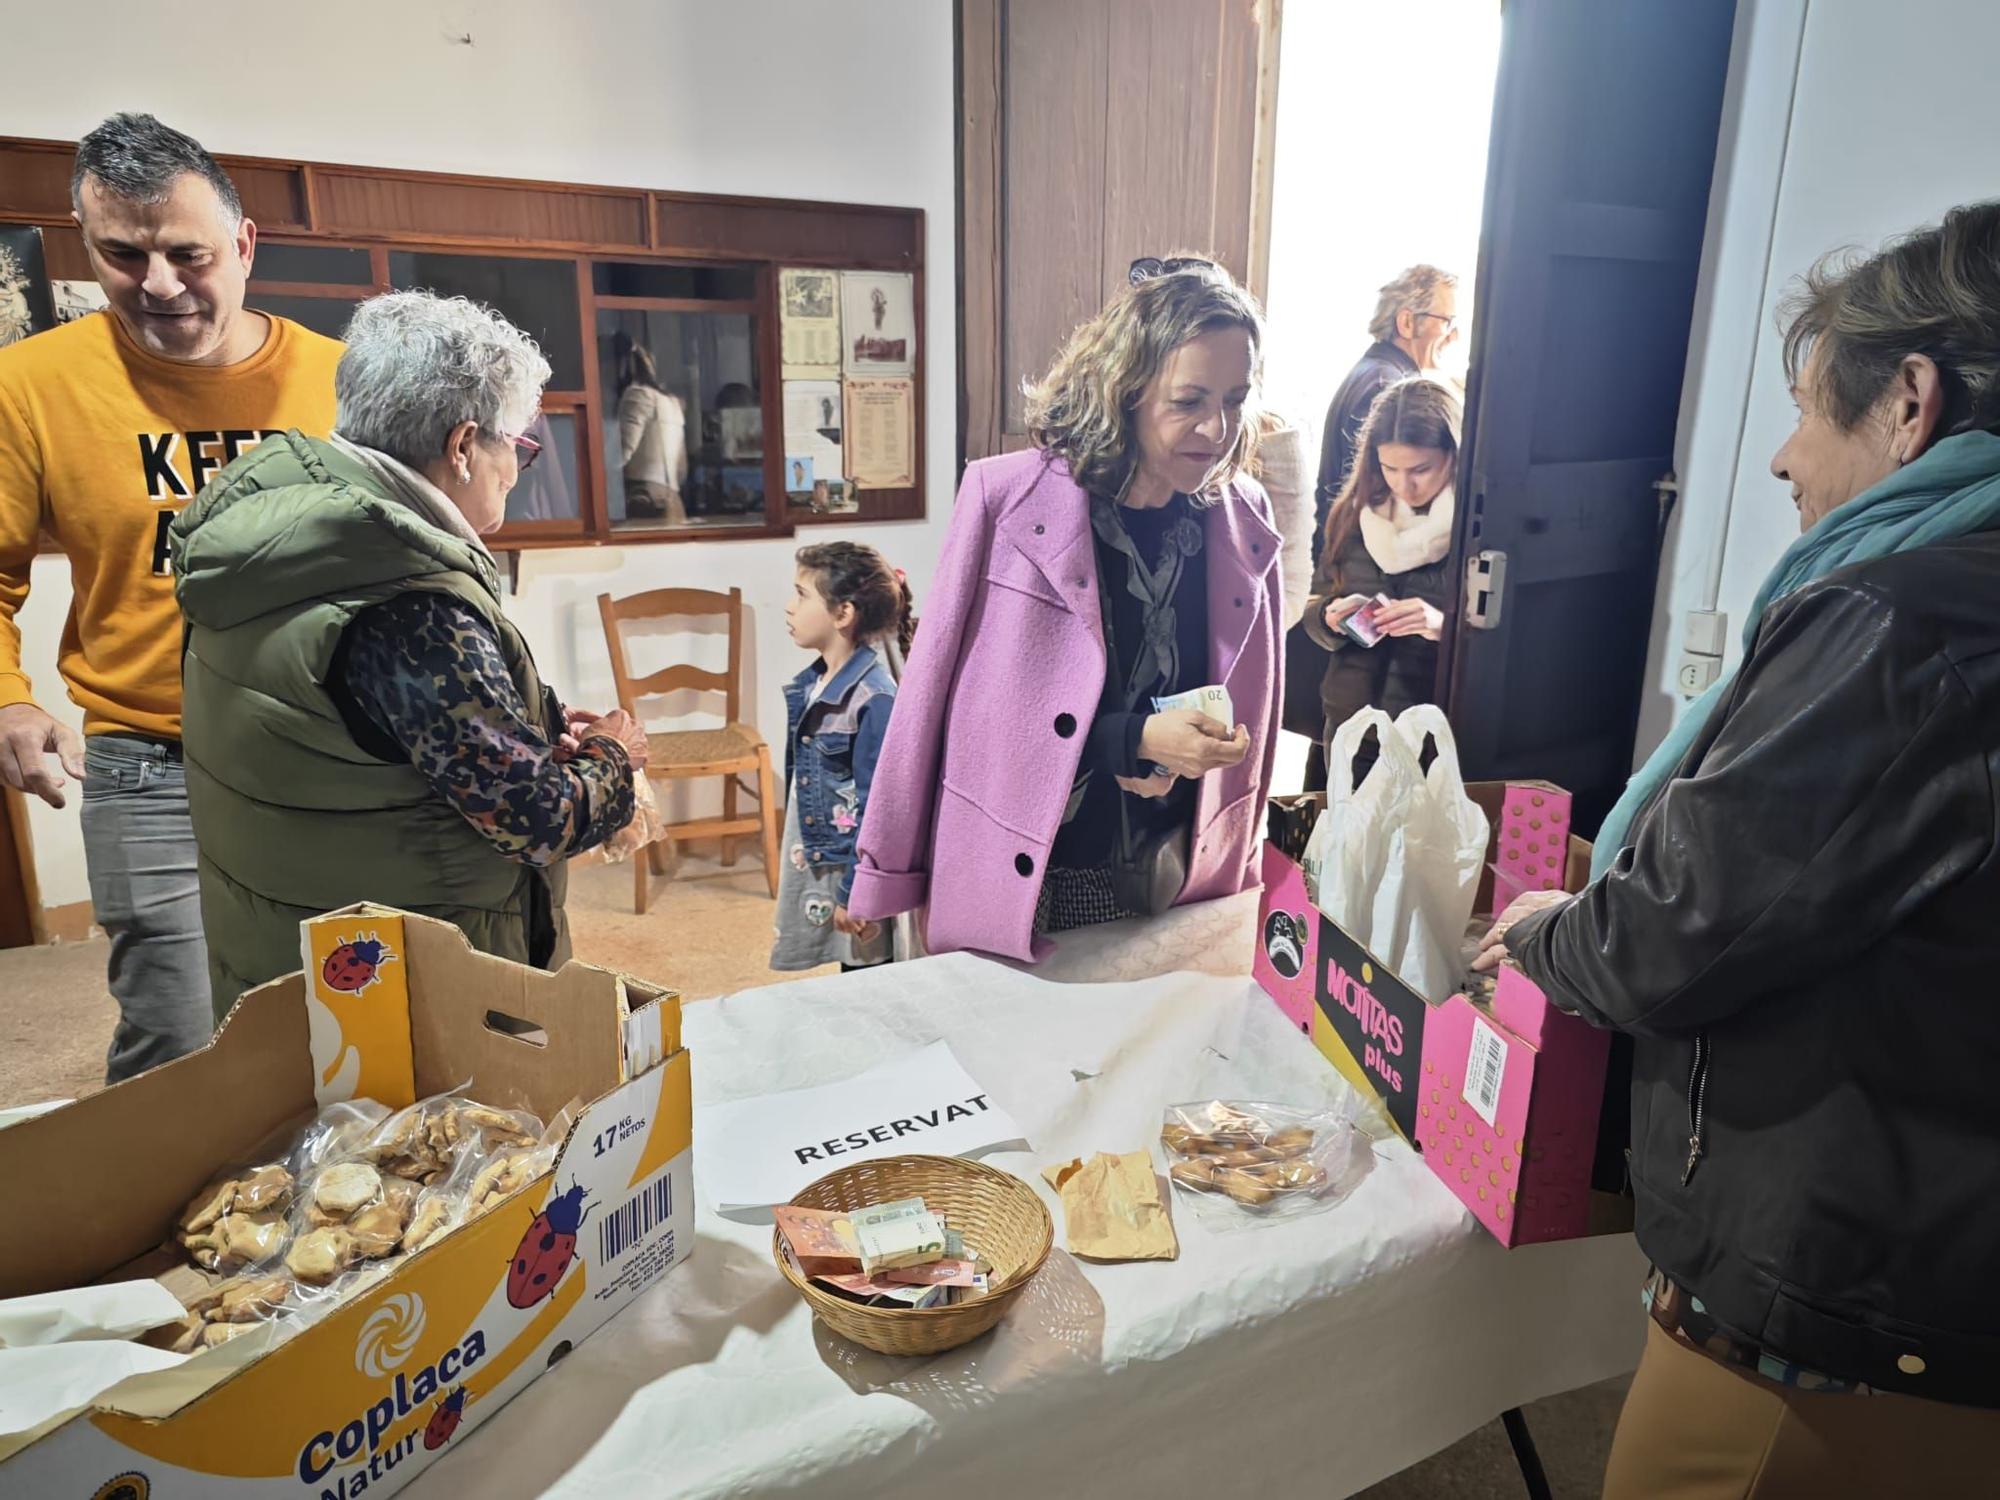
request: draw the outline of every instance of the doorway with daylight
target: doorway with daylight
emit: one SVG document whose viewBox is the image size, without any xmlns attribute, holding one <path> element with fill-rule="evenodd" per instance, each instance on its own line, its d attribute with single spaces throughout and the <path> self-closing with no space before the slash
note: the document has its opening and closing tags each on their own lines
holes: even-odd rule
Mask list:
<svg viewBox="0 0 2000 1500">
<path fill-rule="evenodd" d="M 1500 0 L 1406 0 L 1390 7 L 1364 0 L 1317 0 L 1285 6 L 1279 48 L 1273 152 L 1263 403 L 1287 425 L 1299 427 L 1308 483 L 1321 466 L 1329 405 L 1374 340 L 1370 330 L 1384 289 L 1411 267 L 1432 265 L 1457 278 L 1453 324 L 1415 314 L 1417 336 L 1435 371 L 1463 399 L 1501 31 Z M 1294 791 L 1304 779 L 1312 741 L 1289 732 L 1280 746 L 1276 786 Z M 1324 654 L 1307 645 L 1288 654 L 1295 672 L 1324 661 Z M 1294 706 L 1314 704 L 1317 676 L 1293 686 Z M 1313 516 L 1322 529 L 1329 494 L 1321 493 Z"/>
</svg>

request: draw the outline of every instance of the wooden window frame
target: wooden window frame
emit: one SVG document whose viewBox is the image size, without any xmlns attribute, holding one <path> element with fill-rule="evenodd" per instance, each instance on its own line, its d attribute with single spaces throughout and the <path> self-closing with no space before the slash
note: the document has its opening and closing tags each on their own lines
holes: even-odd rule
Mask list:
<svg viewBox="0 0 2000 1500">
<path fill-rule="evenodd" d="M 367 249 L 371 258 L 371 286 L 251 280 L 247 294 L 359 301 L 388 289 L 391 251 L 570 261 L 576 266 L 584 389 L 545 393 L 545 409 L 576 414 L 578 518 L 508 523 L 489 539 L 497 551 L 787 537 L 803 527 L 925 519 L 925 210 L 367 168 L 341 164 L 224 155 L 218 159 L 236 182 L 263 243 Z M 758 320 L 760 391 L 765 433 L 765 517 L 753 525 L 613 530 L 599 444 L 608 413 L 597 367 L 597 309 L 638 303 L 650 308 L 745 311 Z M 861 490 L 858 512 L 820 516 L 789 504 L 783 485 L 783 385 L 777 272 L 792 268 L 905 272 L 912 276 L 916 347 L 913 372 L 913 486 L 891 490 Z M 51 280 L 91 276 L 81 240 L 70 216 L 68 185 L 75 147 L 73 142 L 0 137 L 0 224 L 40 226 Z M 755 267 L 757 288 L 751 301 L 601 297 L 596 293 L 592 267 L 603 262 L 703 266 L 725 261 Z M 454 202 L 474 227 L 395 222 L 396 217 L 436 220 Z"/>
</svg>

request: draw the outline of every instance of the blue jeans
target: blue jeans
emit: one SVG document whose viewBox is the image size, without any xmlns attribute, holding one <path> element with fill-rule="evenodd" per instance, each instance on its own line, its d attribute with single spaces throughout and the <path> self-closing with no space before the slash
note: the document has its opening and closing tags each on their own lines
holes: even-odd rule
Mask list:
<svg viewBox="0 0 2000 1500">
<path fill-rule="evenodd" d="M 178 747 L 127 735 L 98 734 L 87 737 L 81 817 L 89 882 L 96 920 L 110 938 L 109 985 L 121 1013 L 107 1057 L 107 1083 L 114 1083 L 197 1049 L 210 1039 L 214 1025 L 196 869 L 196 850 Z"/>
</svg>

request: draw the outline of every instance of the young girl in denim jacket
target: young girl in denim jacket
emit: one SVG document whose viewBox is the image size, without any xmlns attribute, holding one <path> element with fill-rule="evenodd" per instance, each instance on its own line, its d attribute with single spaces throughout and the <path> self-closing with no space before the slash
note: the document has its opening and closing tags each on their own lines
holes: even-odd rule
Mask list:
<svg viewBox="0 0 2000 1500">
<path fill-rule="evenodd" d="M 798 553 L 794 595 L 785 615 L 795 643 L 818 658 L 787 685 L 787 814 L 772 969 L 792 972 L 837 962 L 848 968 L 876 965 L 891 959 L 891 924 L 857 921 L 845 911 L 856 864 L 855 844 L 895 699 L 897 682 L 914 627 L 911 595 L 902 575 L 869 546 L 840 542 L 804 548 Z"/>
</svg>

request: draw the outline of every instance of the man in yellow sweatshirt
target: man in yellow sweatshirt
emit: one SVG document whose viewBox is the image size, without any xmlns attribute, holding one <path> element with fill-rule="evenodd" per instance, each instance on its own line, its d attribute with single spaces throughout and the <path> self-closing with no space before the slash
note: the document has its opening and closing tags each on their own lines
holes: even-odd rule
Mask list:
<svg viewBox="0 0 2000 1500">
<path fill-rule="evenodd" d="M 167 526 L 186 501 L 238 453 L 289 427 L 325 437 L 334 422 L 333 376 L 342 346 L 290 322 L 243 307 L 257 235 L 229 178 L 199 143 L 145 115 L 115 115 L 80 142 L 72 186 L 75 214 L 110 309 L 0 349 L 0 781 L 63 807 L 65 777 L 82 780 L 82 824 L 94 914 L 111 939 L 109 983 L 122 1015 L 107 1058 L 112 1083 L 205 1044 L 213 1028 L 192 836 L 180 756 L 182 626 L 168 561 Z M 58 664 L 71 698 L 85 711 L 84 741 L 36 705 L 22 662 L 16 615 L 29 591 L 30 567 L 43 532 L 69 557 L 73 595 Z"/>
</svg>

